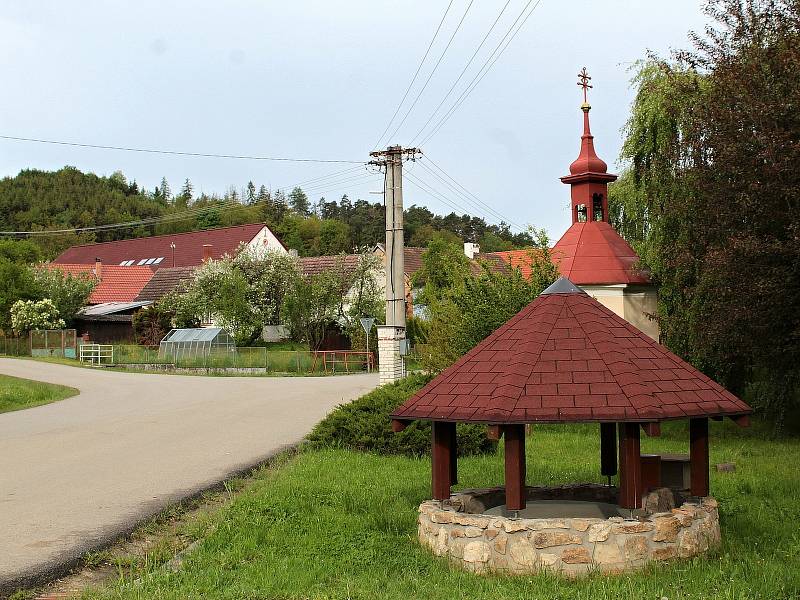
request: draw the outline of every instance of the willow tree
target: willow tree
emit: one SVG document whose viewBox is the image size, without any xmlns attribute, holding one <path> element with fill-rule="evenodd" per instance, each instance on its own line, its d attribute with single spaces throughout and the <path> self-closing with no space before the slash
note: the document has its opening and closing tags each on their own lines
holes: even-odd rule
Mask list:
<svg viewBox="0 0 800 600">
<path fill-rule="evenodd" d="M 703 35 L 692 34 L 693 49 L 676 53 L 670 61 L 653 58 L 637 65 L 633 81 L 637 90 L 621 156 L 627 168 L 610 193 L 613 219 L 621 233 L 634 245 L 660 285 L 659 317 L 665 343 L 677 352 L 739 392 L 747 391 L 751 400 L 781 424 L 789 411 L 797 406 L 800 371 L 800 200 L 800 76 L 800 0 L 713 0 L 704 9 L 713 22 Z"/>
</svg>

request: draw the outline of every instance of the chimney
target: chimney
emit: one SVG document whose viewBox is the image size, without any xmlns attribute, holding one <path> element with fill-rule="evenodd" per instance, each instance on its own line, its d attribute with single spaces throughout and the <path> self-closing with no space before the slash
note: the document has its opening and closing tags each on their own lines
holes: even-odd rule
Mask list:
<svg viewBox="0 0 800 600">
<path fill-rule="evenodd" d="M 98 280 L 102 280 L 102 262 L 101 258 L 95 258 L 95 268 L 94 270 L 96 279 Z"/>
<path fill-rule="evenodd" d="M 464 252 L 465 256 L 471 260 L 474 259 L 475 255 L 480 252 L 480 248 L 478 244 L 473 243 L 469 242 L 464 242 Z"/>
<path fill-rule="evenodd" d="M 204 264 L 211 260 L 212 256 L 213 245 L 209 244 L 204 244 L 203 247 L 203 257 L 202 261 Z"/>
<path fill-rule="evenodd" d="M 292 257 L 297 258 L 299 254 L 297 249 L 292 249 L 289 249 L 289 255 Z"/>
</svg>

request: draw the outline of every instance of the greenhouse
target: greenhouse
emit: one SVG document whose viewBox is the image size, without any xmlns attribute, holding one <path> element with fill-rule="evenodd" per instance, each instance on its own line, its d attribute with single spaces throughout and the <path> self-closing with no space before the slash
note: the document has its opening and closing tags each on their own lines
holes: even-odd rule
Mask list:
<svg viewBox="0 0 800 600">
<path fill-rule="evenodd" d="M 161 341 L 159 347 L 159 359 L 170 359 L 176 363 L 198 359 L 202 361 L 210 357 L 217 358 L 224 358 L 235 354 L 236 348 L 233 338 L 227 331 L 221 328 L 187 328 L 185 329 L 172 329 Z"/>
</svg>

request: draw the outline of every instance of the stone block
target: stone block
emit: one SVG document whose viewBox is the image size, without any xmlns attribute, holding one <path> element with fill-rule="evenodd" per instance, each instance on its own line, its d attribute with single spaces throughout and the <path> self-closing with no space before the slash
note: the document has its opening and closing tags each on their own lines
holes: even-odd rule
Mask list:
<svg viewBox="0 0 800 600">
<path fill-rule="evenodd" d="M 586 532 L 590 525 L 590 521 L 583 519 L 572 519 L 570 525 L 571 523 L 571 528 L 575 530 L 581 532 Z"/>
<path fill-rule="evenodd" d="M 629 562 L 638 561 L 647 558 L 648 554 L 648 547 L 646 537 L 637 535 L 638 536 L 630 536 L 626 538 L 623 544 L 623 548 L 625 560 Z"/>
<path fill-rule="evenodd" d="M 651 556 L 653 560 L 669 560 L 678 557 L 678 552 L 675 546 L 665 546 L 663 547 L 656 548 L 651 552 Z"/>
<path fill-rule="evenodd" d="M 640 522 L 627 522 L 622 524 L 616 525 L 612 528 L 612 532 L 616 534 L 638 534 L 648 532 L 654 530 L 654 525 L 647 522 Z"/>
<path fill-rule="evenodd" d="M 463 551 L 463 560 L 468 563 L 485 563 L 488 561 L 491 554 L 488 546 L 485 542 L 479 541 L 472 541 L 465 545 Z"/>
<path fill-rule="evenodd" d="M 537 548 L 544 548 L 565 545 L 580 544 L 582 540 L 578 535 L 562 532 L 537 532 L 531 536 L 533 544 Z"/>
<path fill-rule="evenodd" d="M 493 542 L 492 547 L 494 551 L 504 556 L 506 553 L 508 541 L 508 534 L 502 533 L 496 537 Z"/>
<path fill-rule="evenodd" d="M 677 518 L 673 517 L 655 518 L 655 530 L 652 539 L 657 542 L 674 542 L 677 538 L 678 533 L 681 529 L 681 525 Z"/>
<path fill-rule="evenodd" d="M 605 542 L 608 538 L 611 531 L 611 524 L 607 522 L 600 522 L 590 526 L 588 530 L 587 538 L 589 542 Z"/>
<path fill-rule="evenodd" d="M 522 521 L 526 524 L 527 529 L 537 531 L 548 529 L 568 529 L 569 527 L 566 522 L 562 520 L 544 519 L 534 519 Z"/>
<path fill-rule="evenodd" d="M 571 564 L 587 564 L 591 562 L 591 557 L 587 548 L 582 546 L 575 548 L 569 548 L 564 550 L 561 555 L 561 559 L 564 563 Z"/>
<path fill-rule="evenodd" d="M 593 555 L 593 561 L 600 565 L 608 565 L 621 563 L 625 560 L 619 547 L 614 543 L 601 544 L 595 544 Z"/>
<path fill-rule="evenodd" d="M 532 544 L 526 540 L 514 541 L 510 546 L 509 553 L 514 562 L 518 565 L 525 567 L 532 568 L 536 566 L 537 558 L 537 553 Z"/>
</svg>

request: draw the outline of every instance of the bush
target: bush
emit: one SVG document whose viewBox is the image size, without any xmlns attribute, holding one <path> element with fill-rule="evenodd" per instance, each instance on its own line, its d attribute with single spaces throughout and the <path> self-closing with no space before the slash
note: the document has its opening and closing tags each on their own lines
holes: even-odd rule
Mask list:
<svg viewBox="0 0 800 600">
<path fill-rule="evenodd" d="M 422 456 L 431 454 L 431 422 L 415 421 L 400 433 L 394 433 L 391 428 L 390 413 L 430 380 L 427 376 L 414 375 L 394 384 L 383 386 L 350 403 L 338 407 L 313 429 L 307 440 L 313 447 L 339 447 L 388 455 Z M 465 456 L 492 453 L 496 450 L 497 442 L 487 439 L 485 426 L 479 425 L 459 424 L 457 428 L 458 444 L 458 456 Z"/>
</svg>

